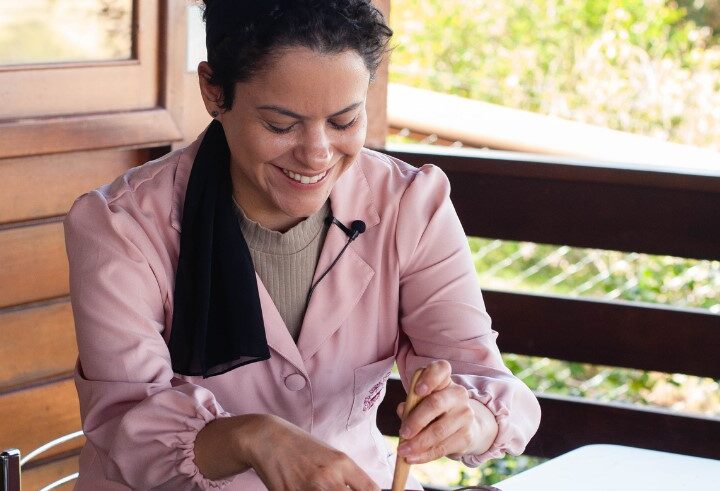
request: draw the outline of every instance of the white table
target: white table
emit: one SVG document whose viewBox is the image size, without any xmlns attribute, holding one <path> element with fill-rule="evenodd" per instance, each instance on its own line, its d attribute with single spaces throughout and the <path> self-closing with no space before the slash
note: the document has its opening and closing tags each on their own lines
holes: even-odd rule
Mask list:
<svg viewBox="0 0 720 491">
<path fill-rule="evenodd" d="M 614 445 L 589 445 L 569 452 L 501 482 L 495 485 L 503 491 L 611 491 L 618 490 L 639 491 L 720 491 L 720 461 L 664 452 Z"/>
</svg>

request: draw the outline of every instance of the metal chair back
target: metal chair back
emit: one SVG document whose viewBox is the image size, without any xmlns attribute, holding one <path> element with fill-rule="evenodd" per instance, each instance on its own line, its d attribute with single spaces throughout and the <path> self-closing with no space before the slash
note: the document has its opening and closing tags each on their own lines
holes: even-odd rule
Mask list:
<svg viewBox="0 0 720 491">
<path fill-rule="evenodd" d="M 0 453 L 0 491 L 21 491 L 21 469 L 26 463 L 37 456 L 54 447 L 73 439 L 83 436 L 83 431 L 77 431 L 57 438 L 45 444 L 30 452 L 22 459 L 18 449 L 9 449 L 5 450 Z M 40 491 L 49 491 L 67 482 L 77 479 L 79 473 L 74 473 L 57 480 L 41 489 Z"/>
</svg>

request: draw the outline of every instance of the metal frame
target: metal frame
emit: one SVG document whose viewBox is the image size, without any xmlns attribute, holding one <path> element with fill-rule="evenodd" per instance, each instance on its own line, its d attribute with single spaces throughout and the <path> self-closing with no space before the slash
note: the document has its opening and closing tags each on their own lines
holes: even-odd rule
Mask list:
<svg viewBox="0 0 720 491">
<path fill-rule="evenodd" d="M 50 449 L 69 441 L 83 436 L 85 434 L 81 431 L 77 431 L 72 433 L 59 437 L 44 444 L 28 453 L 25 457 L 21 458 L 20 450 L 16 449 L 8 449 L 3 451 L 0 455 L 0 483 L 2 487 L 0 491 L 21 491 L 21 468 L 31 460 Z M 57 480 L 42 488 L 40 491 L 49 491 L 63 484 L 78 478 L 79 473 L 74 473 Z"/>
</svg>

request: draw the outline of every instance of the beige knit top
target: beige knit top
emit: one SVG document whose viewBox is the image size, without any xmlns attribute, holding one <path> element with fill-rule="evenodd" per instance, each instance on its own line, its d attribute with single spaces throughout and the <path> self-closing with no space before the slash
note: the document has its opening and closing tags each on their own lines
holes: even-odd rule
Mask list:
<svg viewBox="0 0 720 491">
<path fill-rule="evenodd" d="M 315 270 L 328 228 L 323 220 L 330 214 L 329 200 L 320 210 L 284 233 L 270 230 L 247 218 L 242 209 L 236 205 L 241 230 L 248 245 L 255 269 L 276 306 L 292 337 L 297 342 L 306 309 L 307 296 L 311 286 Z"/>
</svg>

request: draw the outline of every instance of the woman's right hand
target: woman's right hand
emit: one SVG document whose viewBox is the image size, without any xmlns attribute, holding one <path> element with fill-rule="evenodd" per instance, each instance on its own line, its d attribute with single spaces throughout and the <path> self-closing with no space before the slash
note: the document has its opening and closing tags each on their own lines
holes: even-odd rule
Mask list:
<svg viewBox="0 0 720 491">
<path fill-rule="evenodd" d="M 330 447 L 296 426 L 276 416 L 264 414 L 253 414 L 215 420 L 198 433 L 195 446 L 196 463 L 205 477 L 217 479 L 241 472 L 251 466 L 270 491 L 314 490 L 333 490 L 379 491 L 380 487 L 346 454 Z M 228 460 L 227 448 L 236 449 L 232 453 L 235 457 L 230 465 L 234 468 L 221 464 L 217 460 Z"/>
</svg>

